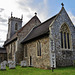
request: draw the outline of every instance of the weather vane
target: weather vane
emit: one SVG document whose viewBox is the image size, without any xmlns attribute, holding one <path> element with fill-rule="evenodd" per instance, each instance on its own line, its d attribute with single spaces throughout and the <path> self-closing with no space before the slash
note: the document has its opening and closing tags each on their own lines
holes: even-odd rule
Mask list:
<svg viewBox="0 0 75 75">
<path fill-rule="evenodd" d="M 61 3 L 62 7 L 64 7 L 64 5 L 65 4 Z"/>
</svg>

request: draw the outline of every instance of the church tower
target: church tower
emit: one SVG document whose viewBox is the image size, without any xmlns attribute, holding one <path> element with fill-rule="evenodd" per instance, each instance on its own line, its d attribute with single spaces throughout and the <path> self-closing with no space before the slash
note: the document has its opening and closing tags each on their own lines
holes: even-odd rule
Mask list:
<svg viewBox="0 0 75 75">
<path fill-rule="evenodd" d="M 11 12 L 11 16 L 8 21 L 8 30 L 7 39 L 10 39 L 22 26 L 22 22 L 23 16 L 20 18 L 22 19 L 14 17 L 13 17 Z"/>
</svg>

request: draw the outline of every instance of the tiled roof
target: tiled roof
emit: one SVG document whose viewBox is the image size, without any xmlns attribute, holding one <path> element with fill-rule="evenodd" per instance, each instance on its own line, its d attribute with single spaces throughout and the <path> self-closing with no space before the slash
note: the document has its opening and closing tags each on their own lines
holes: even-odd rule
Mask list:
<svg viewBox="0 0 75 75">
<path fill-rule="evenodd" d="M 21 29 L 17 32 L 17 33 L 21 32 L 25 26 L 29 24 L 30 21 L 32 21 L 32 19 L 36 18 L 36 20 L 37 18 L 40 23 L 41 23 L 41 22 L 37 16 L 32 17 Z"/>
<path fill-rule="evenodd" d="M 32 31 L 28 34 L 22 42 L 23 43 L 24 43 L 30 40 L 42 35 L 48 32 L 49 30 L 49 26 L 55 18 L 57 15 L 54 16 L 46 21 L 37 26 L 34 27 Z"/>
<path fill-rule="evenodd" d="M 15 33 L 11 38 L 11 39 L 6 40 L 4 44 L 4 46 L 5 46 L 13 41 L 17 39 L 17 33 Z"/>
<path fill-rule="evenodd" d="M 37 16 L 35 16 L 31 18 L 23 27 L 19 30 L 9 39 L 5 41 L 4 46 L 8 45 L 8 44 L 17 39 L 17 37 L 18 33 L 19 33 L 23 30 L 25 26 L 29 24 L 30 21 L 33 21 L 31 20 L 35 18 L 36 20 L 37 18 L 40 23 L 41 23 L 41 22 Z"/>
</svg>

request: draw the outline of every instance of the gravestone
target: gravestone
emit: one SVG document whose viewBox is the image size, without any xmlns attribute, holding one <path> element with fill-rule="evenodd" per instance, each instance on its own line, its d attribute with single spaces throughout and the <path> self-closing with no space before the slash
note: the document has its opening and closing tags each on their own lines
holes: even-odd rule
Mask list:
<svg viewBox="0 0 75 75">
<path fill-rule="evenodd" d="M 10 61 L 12 60 L 8 61 L 8 64 L 13 61 Z"/>
<path fill-rule="evenodd" d="M 5 63 L 3 64 L 7 65 L 7 61 L 6 60 L 2 62 Z"/>
<path fill-rule="evenodd" d="M 1 70 L 6 70 L 6 65 L 3 61 L 1 64 Z"/>
<path fill-rule="evenodd" d="M 16 65 L 15 67 L 15 62 L 13 61 L 9 63 L 9 69 L 15 69 Z"/>
<path fill-rule="evenodd" d="M 24 60 L 22 61 L 21 62 L 21 67 L 26 67 L 26 61 Z"/>
<path fill-rule="evenodd" d="M 9 60 L 7 64 L 8 67 L 10 65 L 8 64 L 12 62 L 13 61 Z"/>
</svg>

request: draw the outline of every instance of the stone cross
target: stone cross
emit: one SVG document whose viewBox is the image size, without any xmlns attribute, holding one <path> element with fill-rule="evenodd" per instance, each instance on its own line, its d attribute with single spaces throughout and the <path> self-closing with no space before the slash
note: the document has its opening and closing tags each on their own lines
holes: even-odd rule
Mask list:
<svg viewBox="0 0 75 75">
<path fill-rule="evenodd" d="M 65 4 L 61 3 L 62 7 L 64 7 L 64 5 Z"/>
</svg>

